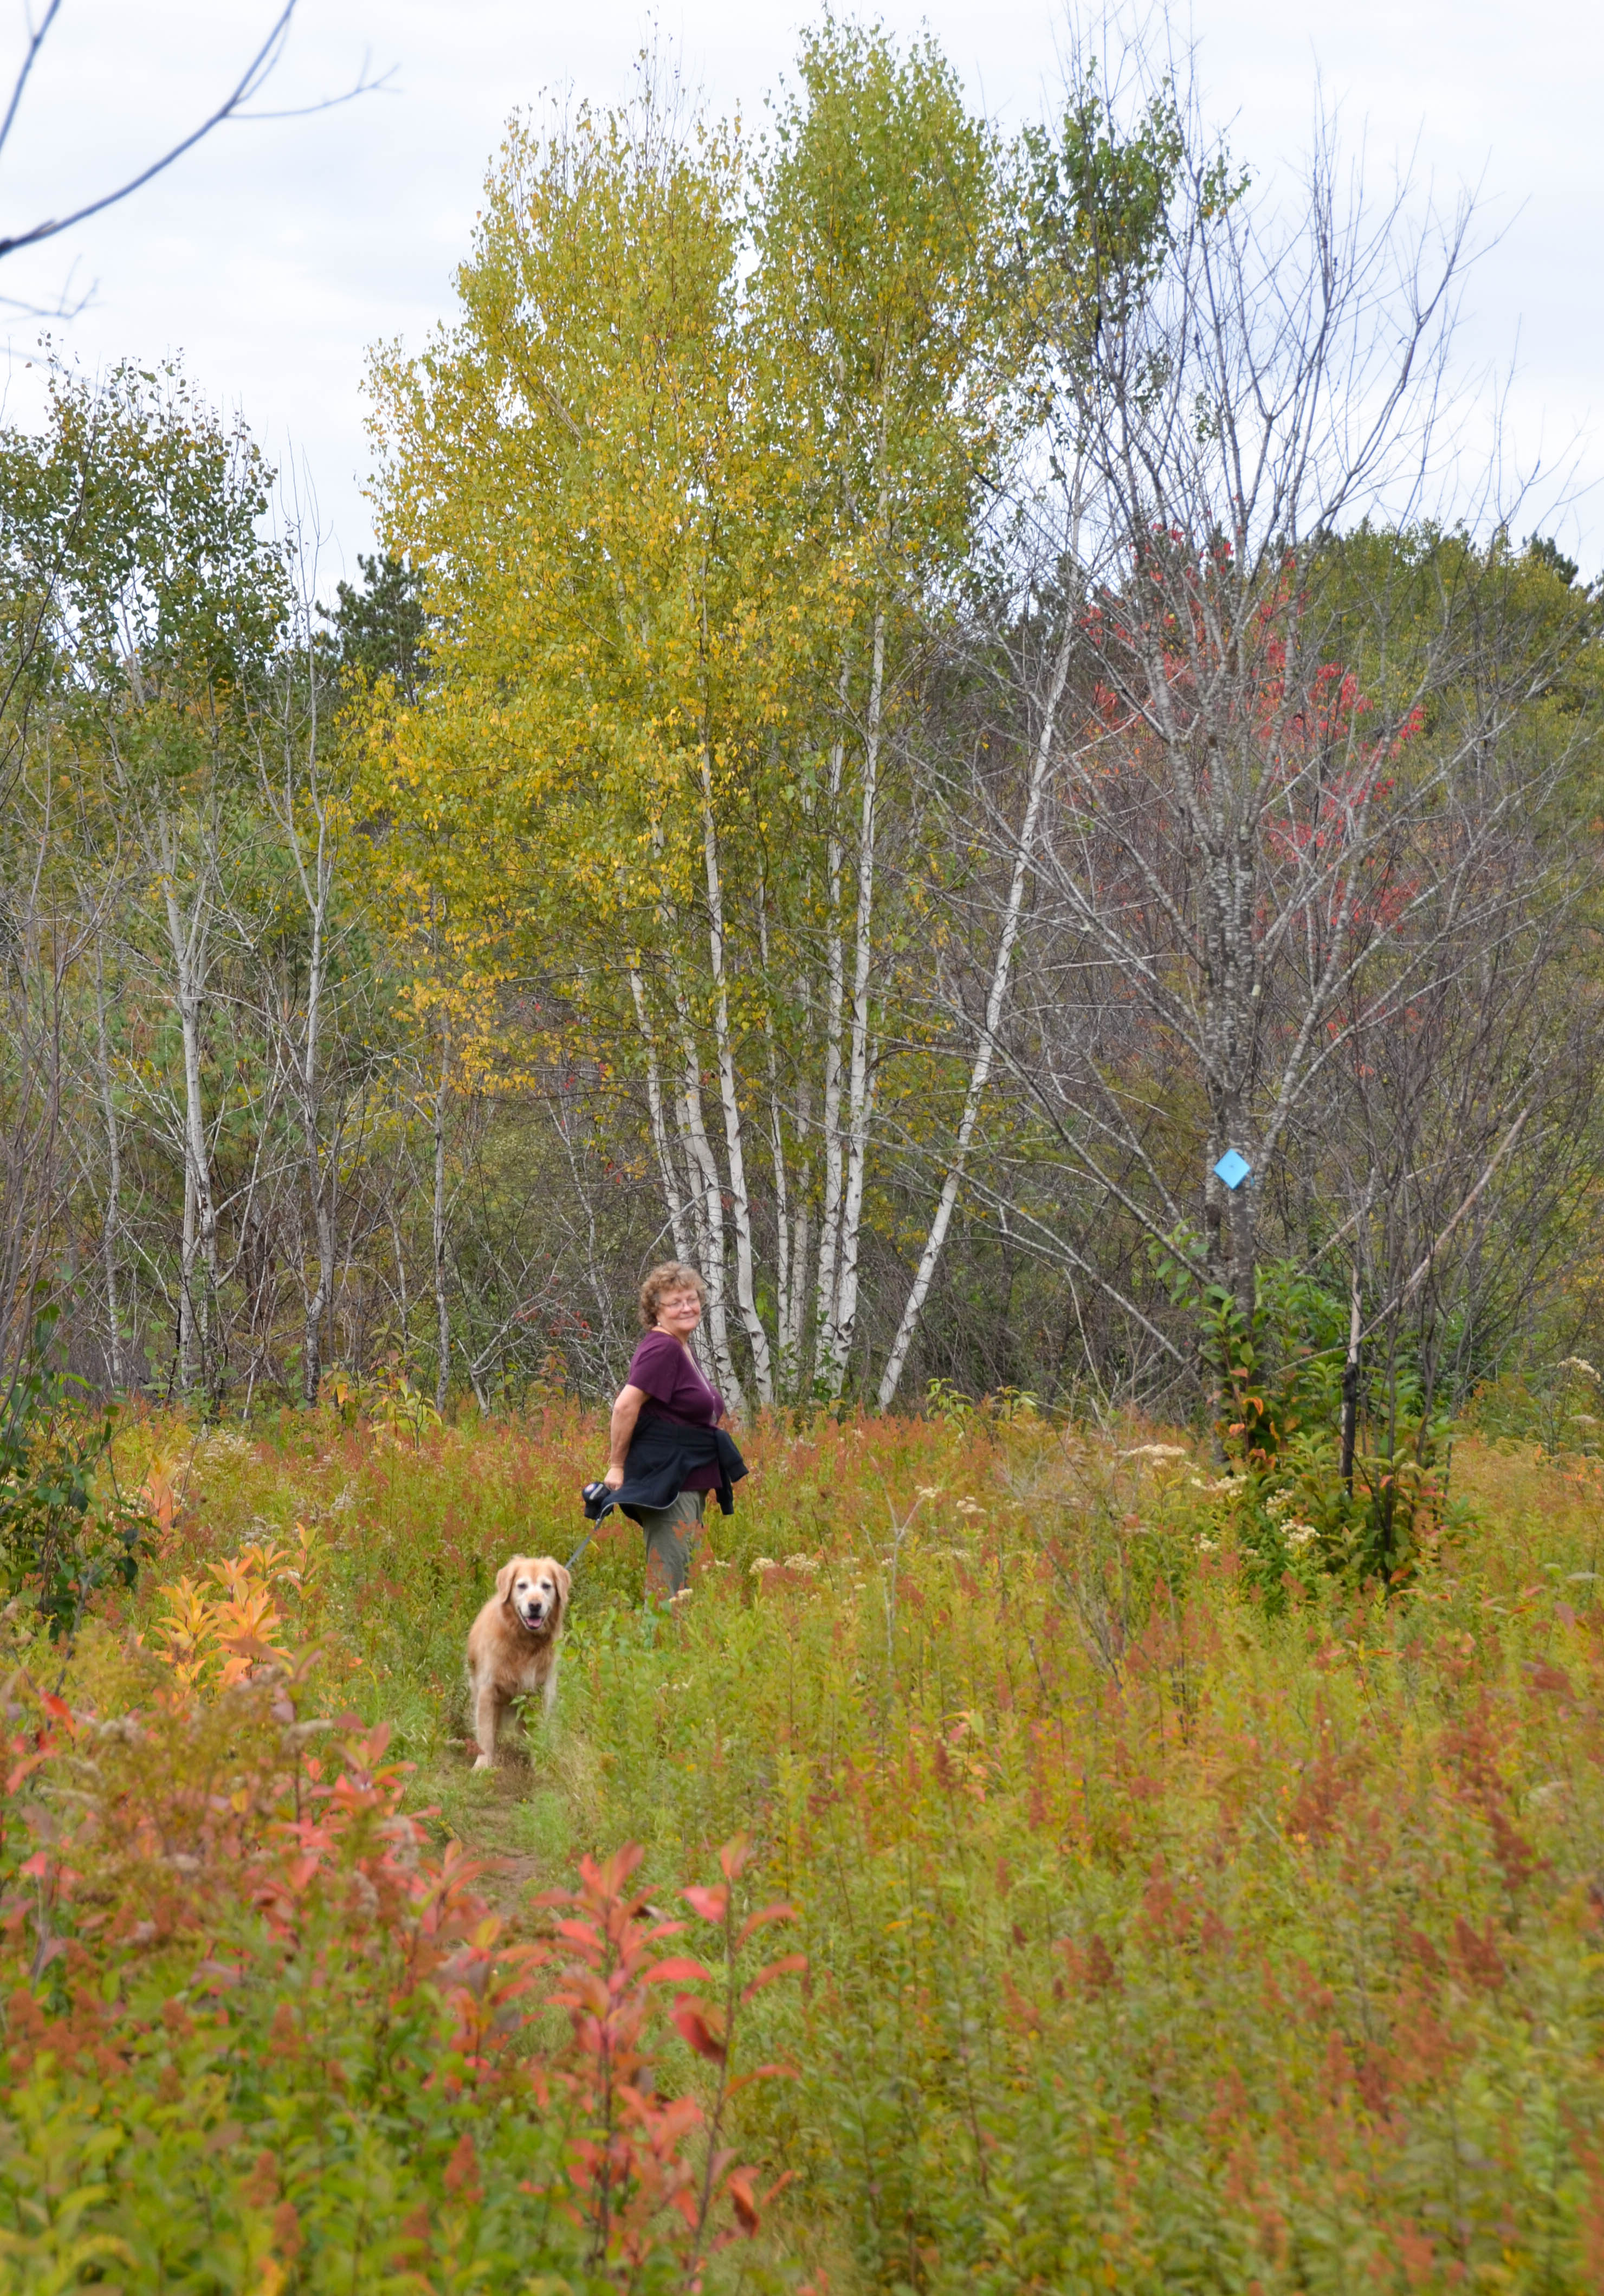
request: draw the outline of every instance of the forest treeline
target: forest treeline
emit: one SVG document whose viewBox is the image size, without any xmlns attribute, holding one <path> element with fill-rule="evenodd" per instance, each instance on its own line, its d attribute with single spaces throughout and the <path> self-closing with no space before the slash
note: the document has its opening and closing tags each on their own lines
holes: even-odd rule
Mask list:
<svg viewBox="0 0 1604 2296">
<path fill-rule="evenodd" d="M 937 48 L 825 19 L 757 136 L 699 111 L 659 72 L 625 110 L 515 116 L 494 164 L 454 313 L 421 352 L 380 348 L 370 377 L 381 554 L 322 604 L 307 540 L 274 523 L 274 473 L 182 369 L 54 370 L 47 420 L 4 432 L 2 1305 L 12 1366 L 50 1303 L 83 1378 L 236 1410 L 314 1394 L 331 1374 L 498 1402 L 617 1380 L 642 1267 L 673 1252 L 705 1272 L 710 1366 L 732 1400 L 917 1402 L 931 1385 L 1186 1411 L 1258 1392 L 1293 1362 L 1334 1426 L 1345 1383 L 1393 1447 L 1509 1366 L 1586 1348 L 1599 1242 L 1599 599 L 1468 466 L 1451 323 L 1472 220 L 1367 206 L 1324 152 L 1297 203 L 1262 193 L 1155 55 L 1077 63 L 1056 113 L 1011 140 L 972 111 Z"/>
</svg>

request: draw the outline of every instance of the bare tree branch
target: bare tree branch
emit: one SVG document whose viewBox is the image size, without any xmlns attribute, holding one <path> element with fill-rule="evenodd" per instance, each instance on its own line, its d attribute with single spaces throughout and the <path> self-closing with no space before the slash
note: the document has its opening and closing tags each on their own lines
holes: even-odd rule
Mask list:
<svg viewBox="0 0 1604 2296">
<path fill-rule="evenodd" d="M 225 98 L 195 128 L 126 181 L 59 217 L 43 219 L 29 228 L 0 236 L 0 258 L 53 238 L 121 202 L 153 180 L 226 121 L 281 119 L 309 116 L 348 102 L 385 87 L 393 73 L 371 78 L 366 57 L 354 86 L 337 95 L 284 111 L 253 113 L 245 109 L 274 74 L 282 58 L 299 0 L 285 0 L 266 35 Z M 45 16 L 31 34 L 0 131 L 0 152 L 13 128 L 33 66 L 59 14 L 62 0 L 50 0 Z"/>
</svg>

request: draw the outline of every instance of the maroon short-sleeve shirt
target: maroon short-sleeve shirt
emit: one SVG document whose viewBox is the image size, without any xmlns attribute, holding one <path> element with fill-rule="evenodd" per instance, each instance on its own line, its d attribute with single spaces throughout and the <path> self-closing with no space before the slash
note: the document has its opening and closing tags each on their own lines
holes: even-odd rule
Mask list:
<svg viewBox="0 0 1604 2296">
<path fill-rule="evenodd" d="M 715 1426 L 724 1415 L 723 1398 L 707 1382 L 690 1350 L 671 1334 L 653 1329 L 643 1334 L 634 1351 L 626 1375 L 627 1383 L 642 1390 L 651 1400 L 642 1408 L 642 1417 L 651 1413 L 680 1425 Z M 682 1488 L 690 1491 L 708 1491 L 717 1488 L 720 1477 L 716 1464 L 688 1470 Z"/>
</svg>

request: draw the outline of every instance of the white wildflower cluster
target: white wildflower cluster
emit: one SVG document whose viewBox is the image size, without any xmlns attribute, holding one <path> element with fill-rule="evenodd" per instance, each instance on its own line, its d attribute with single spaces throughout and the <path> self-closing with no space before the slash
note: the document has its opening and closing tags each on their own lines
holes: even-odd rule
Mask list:
<svg viewBox="0 0 1604 2296">
<path fill-rule="evenodd" d="M 1120 1456 L 1125 1459 L 1150 1459 L 1157 1461 L 1188 1458 L 1189 1454 L 1185 1447 L 1161 1443 L 1147 1443 L 1134 1447 Z"/>
<path fill-rule="evenodd" d="M 816 1554 L 797 1553 L 785 1557 L 785 1567 L 809 1574 L 816 1573 L 822 1568 L 822 1558 Z"/>
<path fill-rule="evenodd" d="M 957 1512 L 964 1517 L 972 1519 L 983 1517 L 985 1510 L 971 1497 L 967 1496 L 958 1499 L 954 1504 Z"/>
<path fill-rule="evenodd" d="M 1572 1356 L 1562 1359 L 1559 1368 L 1577 1371 L 1596 1383 L 1604 1383 L 1599 1371 L 1587 1360 L 1576 1356 Z"/>
<path fill-rule="evenodd" d="M 749 1575 L 758 1575 L 765 1571 L 780 1567 L 773 1559 L 763 1556 L 759 1556 L 753 1561 L 749 1566 Z"/>
<path fill-rule="evenodd" d="M 1273 1495 L 1264 1504 L 1264 1511 L 1280 1529 L 1288 1546 L 1296 1549 L 1305 1547 L 1319 1537 L 1317 1527 L 1297 1518 L 1293 1514 L 1297 1495 L 1289 1489 Z"/>
<path fill-rule="evenodd" d="M 254 1454 L 254 1446 L 249 1438 L 238 1431 L 222 1427 L 214 1427 L 197 1435 L 194 1447 L 194 1456 L 197 1464 L 204 1467 L 251 1457 Z"/>
<path fill-rule="evenodd" d="M 1230 1475 L 1207 1480 L 1195 1476 L 1189 1478 L 1187 1487 L 1211 1495 L 1215 1495 L 1233 1492 L 1240 1488 L 1237 1480 Z"/>
<path fill-rule="evenodd" d="M 816 1573 L 822 1568 L 822 1558 L 815 1554 L 798 1553 L 785 1557 L 782 1564 L 772 1558 L 762 1556 L 756 1558 L 749 1566 L 749 1575 L 759 1575 L 765 1571 L 783 1567 L 809 1575 Z"/>
</svg>

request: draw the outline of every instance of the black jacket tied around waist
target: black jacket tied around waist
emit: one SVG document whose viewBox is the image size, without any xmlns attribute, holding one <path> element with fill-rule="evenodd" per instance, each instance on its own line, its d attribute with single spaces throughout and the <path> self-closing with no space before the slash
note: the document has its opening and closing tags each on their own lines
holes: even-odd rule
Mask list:
<svg viewBox="0 0 1604 2296">
<path fill-rule="evenodd" d="M 685 1476 L 697 1468 L 716 1465 L 720 1472 L 716 1495 L 723 1513 L 733 1513 L 732 1484 L 748 1474 L 746 1465 L 732 1438 L 720 1427 L 685 1425 L 655 1415 L 642 1416 L 638 1423 L 626 1459 L 624 1482 L 616 1491 L 600 1488 L 585 1503 L 586 1516 L 597 1522 L 614 1506 L 634 1516 L 637 1510 L 655 1511 L 669 1506 L 683 1487 Z"/>
</svg>

